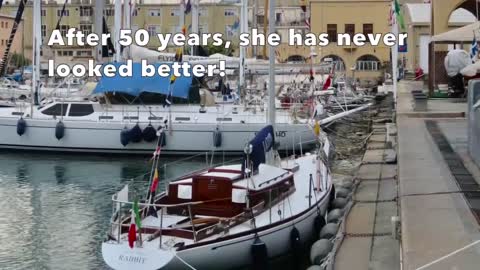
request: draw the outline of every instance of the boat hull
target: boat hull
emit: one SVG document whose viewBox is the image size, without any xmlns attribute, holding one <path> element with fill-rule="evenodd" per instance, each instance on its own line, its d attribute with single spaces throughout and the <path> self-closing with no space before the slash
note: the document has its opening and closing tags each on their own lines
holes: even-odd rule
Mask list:
<svg viewBox="0 0 480 270">
<path fill-rule="evenodd" d="M 122 264 L 126 267 L 119 267 L 114 269 L 120 270 L 129 269 L 147 270 L 162 269 L 188 269 L 185 262 L 197 269 L 210 269 L 208 270 L 232 269 L 244 267 L 252 265 L 251 246 L 255 239 L 256 235 L 266 244 L 268 256 L 270 258 L 275 258 L 287 254 L 292 251 L 291 246 L 290 234 L 294 227 L 300 232 L 300 241 L 304 244 L 316 236 L 314 234 L 315 230 L 314 223 L 315 218 L 319 215 L 325 216 L 330 202 L 330 189 L 324 197 L 319 200 L 318 207 L 315 205 L 304 212 L 287 220 L 253 230 L 244 235 L 232 235 L 227 238 L 214 241 L 186 249 L 177 251 L 176 255 L 166 264 L 162 260 L 162 265 L 157 267 L 152 267 L 141 262 L 149 258 L 145 257 L 133 260 L 127 264 Z M 135 248 L 123 253 L 105 252 L 109 249 L 114 249 L 121 245 L 114 242 L 105 242 L 102 247 L 104 260 L 110 262 L 126 257 L 133 256 Z M 156 256 L 151 257 L 154 261 L 157 256 L 163 256 L 159 250 Z M 115 258 L 106 257 L 104 256 L 115 256 Z"/>
<path fill-rule="evenodd" d="M 26 132 L 21 136 L 17 135 L 17 118 L 0 118 L 0 148 L 8 149 L 34 150 L 64 152 L 105 153 L 114 154 L 151 154 L 155 148 L 155 142 L 149 143 L 143 141 L 139 143 L 130 143 L 126 146 L 121 145 L 120 132 L 126 126 L 131 129 L 136 123 L 110 123 L 90 121 L 84 121 L 64 120 L 65 130 L 64 137 L 58 140 L 55 136 L 55 128 L 58 121 L 54 120 L 30 119 L 25 119 L 27 124 Z M 213 143 L 213 134 L 218 124 L 180 123 L 175 123 L 170 131 L 166 132 L 166 144 L 162 149 L 162 155 L 188 155 L 213 151 L 227 154 L 242 154 L 246 143 L 253 138 L 256 132 L 266 124 L 223 124 L 219 126 L 222 136 L 221 147 L 215 147 Z M 276 140 L 280 143 L 280 150 L 301 149 L 299 144 L 293 146 L 293 142 L 303 141 L 302 146 L 304 150 L 314 145 L 315 137 L 307 124 L 277 124 Z M 145 128 L 149 123 L 141 123 L 140 128 Z M 156 127 L 161 123 L 151 123 Z"/>
</svg>

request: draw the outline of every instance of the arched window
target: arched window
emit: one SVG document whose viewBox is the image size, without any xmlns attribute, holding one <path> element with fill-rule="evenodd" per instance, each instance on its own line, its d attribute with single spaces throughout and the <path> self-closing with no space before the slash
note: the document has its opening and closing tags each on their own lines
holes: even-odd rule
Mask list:
<svg viewBox="0 0 480 270">
<path fill-rule="evenodd" d="M 299 62 L 304 63 L 305 61 L 304 57 L 300 55 L 292 55 L 287 58 L 287 62 Z"/>
<path fill-rule="evenodd" d="M 328 55 L 322 58 L 322 62 L 328 61 L 332 61 L 335 65 L 335 70 L 338 71 L 345 71 L 345 63 L 343 60 L 343 59 L 336 55 Z"/>
<path fill-rule="evenodd" d="M 376 71 L 380 70 L 381 66 L 381 64 L 378 58 L 372 55 L 364 55 L 357 59 L 356 66 L 356 70 L 359 71 Z"/>
</svg>

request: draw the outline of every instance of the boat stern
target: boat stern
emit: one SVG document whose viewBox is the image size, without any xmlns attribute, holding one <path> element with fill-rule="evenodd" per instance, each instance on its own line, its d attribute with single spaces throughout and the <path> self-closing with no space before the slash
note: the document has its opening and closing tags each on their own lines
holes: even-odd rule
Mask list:
<svg viewBox="0 0 480 270">
<path fill-rule="evenodd" d="M 108 266 L 116 270 L 129 270 L 133 269 L 140 270 L 154 270 L 163 268 L 171 262 L 175 257 L 175 251 L 158 248 L 148 247 L 137 247 L 131 248 L 125 243 L 120 243 L 111 240 L 103 243 L 102 246 L 102 255 L 104 260 Z"/>
</svg>

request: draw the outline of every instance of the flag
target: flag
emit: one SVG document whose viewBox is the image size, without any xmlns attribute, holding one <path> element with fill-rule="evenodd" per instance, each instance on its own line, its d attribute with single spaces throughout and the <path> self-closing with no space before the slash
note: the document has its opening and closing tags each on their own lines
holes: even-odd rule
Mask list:
<svg viewBox="0 0 480 270">
<path fill-rule="evenodd" d="M 313 81 L 314 79 L 314 73 L 313 68 L 310 68 L 310 81 Z"/>
<path fill-rule="evenodd" d="M 389 26 L 392 26 L 395 22 L 395 18 L 394 14 L 395 14 L 393 2 L 390 8 L 389 17 Z"/>
<path fill-rule="evenodd" d="M 183 25 L 182 28 L 182 32 L 185 36 L 186 34 L 186 32 L 187 30 L 185 25 Z"/>
<path fill-rule="evenodd" d="M 154 204 L 155 202 L 155 198 L 157 187 L 158 187 L 159 179 L 158 169 L 156 168 L 155 167 L 154 177 L 153 175 L 152 184 L 150 190 L 150 201 L 149 199 L 150 204 Z M 155 216 L 153 217 L 158 217 L 156 207 L 152 205 L 148 209 L 148 215 Z"/>
<path fill-rule="evenodd" d="M 136 0 L 130 0 L 129 3 L 130 6 L 131 16 L 136 16 L 136 9 L 135 11 L 136 5 Z"/>
<path fill-rule="evenodd" d="M 405 30 L 405 24 L 403 15 L 401 9 L 400 4 L 398 0 L 394 0 L 394 11 L 396 16 L 397 22 L 402 30 Z"/>
<path fill-rule="evenodd" d="M 183 56 L 183 51 L 181 47 L 180 47 L 176 49 L 175 58 L 175 62 L 182 62 Z"/>
<path fill-rule="evenodd" d="M 185 5 L 185 9 L 184 13 L 187 14 L 189 14 L 191 11 L 192 5 L 191 7 L 191 2 L 192 1 L 188 0 L 186 4 Z"/>
<path fill-rule="evenodd" d="M 237 18 L 234 23 L 231 27 L 232 30 L 237 30 L 239 28 L 240 24 L 240 22 L 238 18 Z"/>
<path fill-rule="evenodd" d="M 3 4 L 3 0 L 0 0 L 0 10 Z"/>
<path fill-rule="evenodd" d="M 138 199 L 135 199 L 132 209 L 131 214 L 131 223 L 129 229 L 128 235 L 129 247 L 133 249 L 136 239 L 137 227 L 140 232 L 141 228 L 141 220 L 140 216 L 138 203 Z"/>
<path fill-rule="evenodd" d="M 305 24 L 309 29 L 310 30 L 311 29 L 310 18 L 306 18 L 305 20 Z"/>
<path fill-rule="evenodd" d="M 475 34 L 471 45 L 470 56 L 473 62 L 475 62 L 476 59 L 478 54 L 479 48 L 477 40 Z"/>
<path fill-rule="evenodd" d="M 330 89 L 332 82 L 332 80 L 330 75 L 329 75 L 323 86 L 322 90 L 328 90 L 329 87 Z"/>
<path fill-rule="evenodd" d="M 158 186 L 159 179 L 158 170 L 159 169 L 155 168 L 154 176 L 152 182 L 151 188 L 150 190 L 152 194 L 155 193 Z"/>
<path fill-rule="evenodd" d="M 314 134 L 318 137 L 320 134 L 320 125 L 318 121 L 316 119 L 314 126 Z"/>
</svg>

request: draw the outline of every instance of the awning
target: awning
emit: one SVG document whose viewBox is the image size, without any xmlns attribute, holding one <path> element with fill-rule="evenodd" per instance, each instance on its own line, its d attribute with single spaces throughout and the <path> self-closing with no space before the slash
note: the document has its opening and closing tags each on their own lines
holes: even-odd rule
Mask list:
<svg viewBox="0 0 480 270">
<path fill-rule="evenodd" d="M 432 37 L 432 42 L 439 43 L 471 43 L 474 38 L 474 34 L 479 40 L 480 36 L 479 28 L 480 30 L 480 22 L 475 22 L 475 23 L 456 29 L 436 35 Z"/>
<path fill-rule="evenodd" d="M 102 77 L 95 88 L 93 94 L 118 92 L 128 94 L 133 96 L 137 96 L 144 92 L 155 93 L 167 95 L 169 94 L 170 81 L 170 77 L 162 77 L 158 75 L 151 77 L 141 77 L 141 63 L 133 63 L 132 68 L 132 77 L 121 77 L 118 73 L 113 77 Z M 188 98 L 189 91 L 192 84 L 192 77 L 178 77 L 172 85 L 171 93 L 173 97 Z M 158 66 L 163 63 L 152 64 L 158 71 Z M 121 65 L 121 63 L 112 63 L 117 67 Z M 166 64 L 171 66 L 171 63 Z"/>
</svg>

